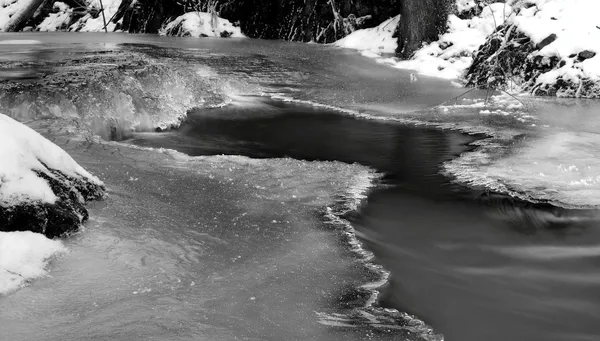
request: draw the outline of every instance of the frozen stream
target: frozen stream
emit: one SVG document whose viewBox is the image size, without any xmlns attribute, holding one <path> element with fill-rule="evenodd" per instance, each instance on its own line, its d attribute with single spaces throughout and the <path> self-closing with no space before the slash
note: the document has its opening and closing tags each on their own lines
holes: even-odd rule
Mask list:
<svg viewBox="0 0 600 341">
<path fill-rule="evenodd" d="M 595 208 L 600 202 L 597 103 L 522 99 L 525 105 L 509 97 L 495 97 L 484 106 L 481 92 L 438 106 L 464 92 L 448 83 L 424 78 L 411 84 L 408 72 L 388 68 L 351 52 L 325 46 L 249 40 L 175 39 L 133 35 L 23 34 L 0 36 L 0 40 L 29 39 L 28 45 L 0 44 L 1 80 L 0 110 L 36 128 L 69 152 L 81 165 L 104 180 L 110 190 L 106 200 L 90 205 L 90 220 L 82 232 L 64 241 L 69 251 L 50 262 L 50 275 L 0 298 L 0 340 L 440 340 L 595 340 L 600 333 L 594 318 L 600 313 L 597 300 L 598 216 Z M 157 133 L 154 128 L 177 126 L 191 108 L 187 121 L 179 129 Z M 387 275 L 378 265 L 392 272 L 387 285 L 378 288 Z M 366 248 L 355 245 L 354 228 Z M 491 191 L 537 202 L 532 204 Z"/>
</svg>

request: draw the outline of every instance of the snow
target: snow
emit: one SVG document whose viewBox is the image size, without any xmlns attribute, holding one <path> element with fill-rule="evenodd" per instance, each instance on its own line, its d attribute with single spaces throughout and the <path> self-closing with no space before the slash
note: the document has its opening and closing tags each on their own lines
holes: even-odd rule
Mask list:
<svg viewBox="0 0 600 341">
<path fill-rule="evenodd" d="M 381 53 L 395 53 L 397 46 L 397 38 L 391 38 L 400 20 L 400 15 L 398 15 L 385 21 L 377 27 L 357 30 L 349 35 L 339 40 L 334 43 L 335 46 L 369 52 L 372 54 L 364 53 L 362 55 L 379 57 Z"/>
<path fill-rule="evenodd" d="M 363 55 L 377 58 L 379 62 L 390 65 L 397 68 L 413 70 L 423 75 L 449 79 L 456 79 L 460 78 L 473 61 L 473 54 L 489 35 L 494 32 L 496 26 L 502 24 L 512 14 L 512 6 L 498 2 L 485 7 L 480 16 L 469 19 L 461 19 L 455 15 L 449 15 L 447 33 L 441 35 L 439 40 L 425 45 L 417 51 L 410 60 L 400 60 L 396 58 L 381 58 L 380 54 L 363 53 Z M 391 38 L 396 27 L 389 27 L 394 26 L 391 22 L 385 29 L 381 29 L 384 24 L 378 28 L 359 30 L 347 37 L 335 43 L 338 46 L 352 48 L 364 51 L 379 52 L 377 46 L 385 46 L 385 52 L 394 52 L 397 45 L 396 38 Z M 464 11 L 472 9 L 476 4 L 471 0 L 457 0 L 458 9 Z M 396 24 L 401 18 L 397 17 L 389 20 L 395 20 Z M 378 43 L 385 41 L 385 45 Z"/>
<path fill-rule="evenodd" d="M 19 12 L 26 7 L 32 0 L 0 0 L 0 31 L 4 31 L 6 26 L 10 23 L 10 17 Z"/>
<path fill-rule="evenodd" d="M 31 280 L 46 275 L 45 268 L 49 258 L 58 253 L 67 251 L 61 241 L 55 240 L 51 240 L 42 235 L 31 232 L 0 232 L 0 295 L 8 293 L 21 287 Z"/>
<path fill-rule="evenodd" d="M 39 31 L 55 31 L 59 30 L 65 26 L 69 24 L 70 20 L 71 20 L 72 10 L 68 5 L 62 2 L 54 2 L 53 9 L 60 11 L 56 13 L 50 13 L 38 26 Z"/>
<path fill-rule="evenodd" d="M 71 31 L 81 27 L 80 32 L 99 32 L 104 31 L 104 19 L 105 19 L 108 24 L 106 29 L 111 32 L 115 30 L 116 24 L 112 22 L 108 23 L 109 21 L 118 10 L 122 0 L 102 0 L 102 4 L 104 9 L 104 18 L 101 13 L 97 18 L 92 18 L 90 14 L 87 14 L 71 26 Z M 100 0 L 92 0 L 87 3 L 89 7 L 100 10 L 102 6 L 101 5 Z"/>
<path fill-rule="evenodd" d="M 554 84 L 560 78 L 579 83 L 581 78 L 600 82 L 600 8 L 600 0 L 532 0 L 526 1 L 510 0 L 506 3 L 497 2 L 484 7 L 481 14 L 469 19 L 461 19 L 456 15 L 450 15 L 448 19 L 448 31 L 439 37 L 439 40 L 425 45 L 415 53 L 410 60 L 400 60 L 396 58 L 381 58 L 381 52 L 394 52 L 396 42 L 392 36 L 394 29 L 390 27 L 391 19 L 378 28 L 359 30 L 334 44 L 337 46 L 351 48 L 363 51 L 363 55 L 375 58 L 380 62 L 398 68 L 414 70 L 419 74 L 448 79 L 460 79 L 472 63 L 474 53 L 494 31 L 496 27 L 506 22 L 514 25 L 537 44 L 553 33 L 558 37 L 555 41 L 541 49 L 537 54 L 546 57 L 556 57 L 567 62 L 564 66 L 541 75 L 538 80 L 538 84 Z M 478 4 L 473 0 L 457 0 L 456 4 L 459 13 L 470 11 Z M 585 50 L 597 53 L 595 57 L 582 61 L 578 61 L 576 55 Z"/>
<path fill-rule="evenodd" d="M 529 0 L 532 7 L 522 10 L 512 20 L 518 29 L 531 38 L 534 43 L 538 43 L 552 34 L 556 34 L 557 39 L 540 50 L 537 54 L 546 57 L 557 57 L 567 63 L 557 70 L 552 70 L 538 78 L 537 84 L 554 84 L 560 78 L 567 79 L 579 83 L 581 78 L 586 78 L 596 81 L 600 81 L 600 39 L 600 2 L 596 0 Z M 596 56 L 582 62 L 577 62 L 576 54 L 585 50 L 595 52 Z"/>
<path fill-rule="evenodd" d="M 0 205 L 6 207 L 17 205 L 26 202 L 33 202 L 54 203 L 57 199 L 47 182 L 36 175 L 34 170 L 45 172 L 51 176 L 47 171 L 47 167 L 60 171 L 69 176 L 77 178 L 84 178 L 93 183 L 102 184 L 100 180 L 89 173 L 75 162 L 65 151 L 30 128 L 18 122 L 7 116 L 0 114 L 0 165 Z"/>
<path fill-rule="evenodd" d="M 181 36 L 202 37 L 202 36 L 215 37 L 221 37 L 221 32 L 227 31 L 227 32 L 231 33 L 231 37 L 245 37 L 241 32 L 240 28 L 235 26 L 227 20 L 219 17 L 215 17 L 217 21 L 213 23 L 213 17 L 210 13 L 204 12 L 189 12 L 178 17 L 163 28 L 160 33 L 161 35 L 165 35 L 169 32 L 177 31 L 177 27 L 181 25 Z"/>
</svg>

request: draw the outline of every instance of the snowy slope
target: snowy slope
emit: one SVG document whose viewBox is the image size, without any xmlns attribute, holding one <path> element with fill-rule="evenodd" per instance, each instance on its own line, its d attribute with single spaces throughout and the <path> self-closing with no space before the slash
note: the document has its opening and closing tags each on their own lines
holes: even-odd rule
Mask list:
<svg viewBox="0 0 600 341">
<path fill-rule="evenodd" d="M 474 54 L 502 24 L 512 25 L 532 40 L 533 44 L 539 44 L 549 36 L 556 35 L 556 39 L 530 54 L 528 58 L 554 58 L 561 63 L 542 72 L 536 80 L 536 87 L 549 87 L 561 81 L 570 82 L 575 85 L 562 92 L 567 96 L 576 96 L 577 84 L 585 84 L 589 88 L 591 83 L 600 83 L 600 16 L 600 0 L 510 0 L 505 3 L 498 2 L 487 5 L 473 0 L 457 0 L 457 15 L 450 15 L 448 19 L 448 31 L 439 37 L 439 40 L 425 45 L 415 53 L 410 60 L 400 60 L 396 58 L 383 59 L 378 54 L 369 54 L 382 62 L 398 68 L 409 69 L 425 75 L 449 79 L 460 79 L 473 62 Z M 366 51 L 378 52 L 382 41 L 390 42 L 388 46 L 390 51 L 393 49 L 393 30 L 383 30 L 377 28 L 357 31 L 350 36 L 337 42 L 336 45 Z M 592 85 L 591 93 L 600 92 L 600 87 Z M 467 13 L 479 13 L 474 16 Z M 478 6 L 480 11 L 474 10 Z"/>
<path fill-rule="evenodd" d="M 427 44 L 417 51 L 410 60 L 400 60 L 396 58 L 382 58 L 378 52 L 394 52 L 397 45 L 396 38 L 392 37 L 400 16 L 393 18 L 376 28 L 359 30 L 335 43 L 336 46 L 351 48 L 375 53 L 362 53 L 376 58 L 381 62 L 398 68 L 414 70 L 419 73 L 424 75 L 449 79 L 458 79 L 470 65 L 473 59 L 472 55 L 479 46 L 484 43 L 487 37 L 494 32 L 496 26 L 502 24 L 512 11 L 512 7 L 503 3 L 495 3 L 483 8 L 480 15 L 465 19 L 461 19 L 456 15 L 450 15 L 448 21 L 448 31 L 438 41 Z M 458 14 L 472 10 L 477 5 L 471 0 L 457 0 Z"/>
</svg>

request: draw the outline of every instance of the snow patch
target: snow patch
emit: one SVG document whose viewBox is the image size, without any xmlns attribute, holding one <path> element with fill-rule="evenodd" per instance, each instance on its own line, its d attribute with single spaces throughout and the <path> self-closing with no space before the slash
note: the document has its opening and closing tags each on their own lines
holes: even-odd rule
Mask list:
<svg viewBox="0 0 600 341">
<path fill-rule="evenodd" d="M 13 291 L 23 286 L 30 280 L 41 277 L 47 274 L 45 268 L 49 258 L 58 253 L 67 251 L 62 242 L 55 240 L 51 240 L 40 234 L 29 232 L 0 232 L 0 295 Z"/>
<path fill-rule="evenodd" d="M 117 24 L 109 21 L 115 14 L 121 4 L 122 0 L 102 0 L 102 4 L 99 0 L 92 0 L 88 2 L 88 7 L 100 11 L 102 7 L 104 10 L 104 18 L 101 13 L 94 19 L 90 13 L 85 15 L 72 25 L 69 30 L 74 31 L 78 30 L 81 32 L 99 32 L 104 31 L 104 19 L 106 20 L 107 24 L 106 30 L 110 32 L 114 32 Z"/>
<path fill-rule="evenodd" d="M 555 33 L 556 39 L 540 49 L 534 55 L 545 57 L 555 57 L 566 63 L 558 68 L 547 72 L 538 78 L 537 83 L 543 86 L 556 84 L 560 79 L 578 84 L 585 78 L 595 82 L 600 81 L 600 20 L 600 3 L 596 0 L 531 0 L 527 2 L 530 7 L 521 9 L 518 15 L 513 18 L 512 23 L 522 32 L 532 39 L 534 43 L 538 44 L 551 35 Z M 578 54 L 587 50 L 587 57 L 582 61 Z"/>
<path fill-rule="evenodd" d="M 160 32 L 161 35 L 188 37 L 245 37 L 241 32 L 240 28 L 235 26 L 227 20 L 206 12 L 189 12 L 176 18 L 176 19 L 166 25 Z"/>
<path fill-rule="evenodd" d="M 72 9 L 66 4 L 62 2 L 55 2 L 52 8 L 59 11 L 56 13 L 50 13 L 38 26 L 39 31 L 46 31 L 48 32 L 53 31 L 57 31 L 66 27 L 70 23 L 72 14 Z"/>
<path fill-rule="evenodd" d="M 385 21 L 377 27 L 357 30 L 345 37 L 335 42 L 334 45 L 340 47 L 354 49 L 366 52 L 362 54 L 371 57 L 379 57 L 383 53 L 395 53 L 397 46 L 397 39 L 392 37 L 395 30 L 398 25 L 401 16 L 399 15 Z"/>
<path fill-rule="evenodd" d="M 47 168 L 53 169 L 75 178 L 84 178 L 95 184 L 102 185 L 101 181 L 77 164 L 65 151 L 30 128 L 18 122 L 7 116 L 0 114 L 0 165 L 0 206 L 9 207 L 28 202 L 54 203 L 57 198 L 47 182 L 39 177 L 35 171 L 47 173 Z"/>
</svg>

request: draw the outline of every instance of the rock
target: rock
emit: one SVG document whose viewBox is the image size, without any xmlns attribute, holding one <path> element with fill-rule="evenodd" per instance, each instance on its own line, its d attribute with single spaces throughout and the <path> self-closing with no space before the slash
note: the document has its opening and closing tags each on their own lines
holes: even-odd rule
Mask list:
<svg viewBox="0 0 600 341">
<path fill-rule="evenodd" d="M 101 198 L 104 194 L 105 188 L 102 182 L 79 166 L 66 152 L 28 127 L 4 115 L 0 115 L 0 166 L 0 232 L 29 231 L 43 234 L 50 238 L 61 236 L 76 231 L 89 216 L 84 204 L 88 201 Z"/>
<path fill-rule="evenodd" d="M 578 56 L 578 60 L 581 61 L 583 61 L 587 59 L 590 59 L 596 56 L 596 53 L 592 51 L 586 50 L 579 52 Z"/>
<path fill-rule="evenodd" d="M 554 42 L 557 38 L 557 35 L 553 33 L 551 34 L 536 45 L 536 49 L 539 50 L 540 50 Z"/>
</svg>

